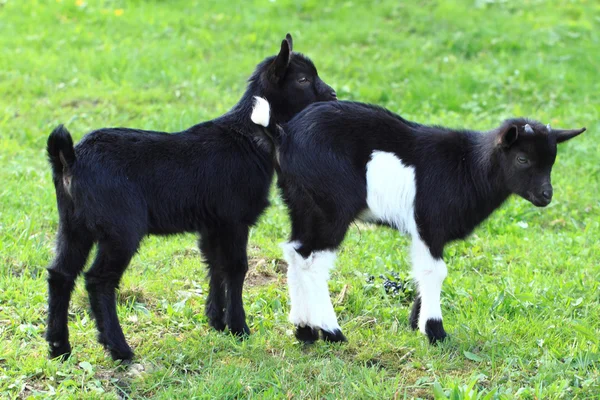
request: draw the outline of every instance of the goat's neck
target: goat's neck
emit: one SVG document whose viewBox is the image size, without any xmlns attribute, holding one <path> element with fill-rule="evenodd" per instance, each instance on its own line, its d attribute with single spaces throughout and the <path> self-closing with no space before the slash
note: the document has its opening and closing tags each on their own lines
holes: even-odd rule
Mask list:
<svg viewBox="0 0 600 400">
<path fill-rule="evenodd" d="M 468 137 L 466 153 L 469 160 L 466 164 L 468 169 L 466 187 L 470 194 L 474 200 L 470 205 L 470 209 L 466 211 L 472 215 L 474 224 L 477 225 L 484 221 L 487 217 L 504 203 L 510 195 L 510 192 L 506 186 L 503 172 L 498 164 L 497 154 L 495 147 L 495 135 L 491 132 L 484 133 L 470 133 Z"/>
<path fill-rule="evenodd" d="M 249 90 L 247 90 L 237 104 L 231 108 L 228 112 L 215 120 L 216 121 L 223 122 L 247 133 L 250 134 L 257 129 L 257 126 L 252 123 L 251 119 L 251 115 L 254 103 L 254 94 Z"/>
</svg>

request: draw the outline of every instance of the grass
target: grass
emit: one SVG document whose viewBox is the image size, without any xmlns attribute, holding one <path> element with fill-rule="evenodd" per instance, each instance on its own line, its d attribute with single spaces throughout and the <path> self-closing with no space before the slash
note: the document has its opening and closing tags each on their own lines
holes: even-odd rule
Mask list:
<svg viewBox="0 0 600 400">
<path fill-rule="evenodd" d="M 600 38 L 600 5 L 593 1 L 414 1 L 336 2 L 329 0 L 226 1 L 0 1 L 0 393 L 2 397 L 131 398 L 321 398 L 584 399 L 600 397 L 600 160 L 600 81 L 598 77 Z M 52 259 L 57 220 L 54 192 L 43 150 L 51 128 L 64 121 L 77 140 L 90 129 L 112 125 L 175 131 L 222 114 L 237 101 L 255 64 L 276 51 L 285 32 L 292 32 L 296 48 L 313 58 L 323 79 L 337 89 L 340 98 L 377 103 L 416 121 L 488 130 L 510 116 L 527 116 L 565 128 L 587 126 L 589 132 L 561 147 L 553 173 L 555 201 L 541 210 L 521 199 L 512 199 L 465 241 L 448 246 L 445 257 L 450 271 L 441 297 L 450 341 L 438 347 L 429 346 L 425 337 L 408 329 L 410 293 L 388 296 L 378 275 L 396 272 L 405 280 L 409 270 L 405 239 L 390 229 L 354 226 L 347 236 L 329 287 L 349 344 L 303 347 L 294 340 L 289 322 L 284 270 L 278 243 L 286 240 L 290 228 L 283 205 L 273 191 L 273 205 L 251 232 L 252 271 L 244 295 L 252 336 L 243 343 L 209 329 L 202 309 L 208 286 L 193 235 L 147 239 L 125 275 L 119 296 L 119 312 L 126 335 L 136 353 L 135 365 L 128 369 L 113 362 L 97 343 L 82 283 L 78 282 L 71 309 L 70 329 L 74 355 L 65 363 L 49 360 L 44 340 L 46 296 L 45 267 Z"/>
</svg>

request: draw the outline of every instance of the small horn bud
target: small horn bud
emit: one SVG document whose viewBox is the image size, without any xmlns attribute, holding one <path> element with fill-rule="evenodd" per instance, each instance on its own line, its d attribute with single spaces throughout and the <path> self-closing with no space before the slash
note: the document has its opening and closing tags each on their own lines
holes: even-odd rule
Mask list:
<svg viewBox="0 0 600 400">
<path fill-rule="evenodd" d="M 532 128 L 529 124 L 525 124 L 527 125 L 524 125 L 524 129 L 526 133 L 531 134 L 535 133 L 534 132 Z"/>
<path fill-rule="evenodd" d="M 549 134 L 550 132 L 551 134 L 552 129 L 550 125 L 550 123 L 548 123 L 546 127 Z"/>
</svg>

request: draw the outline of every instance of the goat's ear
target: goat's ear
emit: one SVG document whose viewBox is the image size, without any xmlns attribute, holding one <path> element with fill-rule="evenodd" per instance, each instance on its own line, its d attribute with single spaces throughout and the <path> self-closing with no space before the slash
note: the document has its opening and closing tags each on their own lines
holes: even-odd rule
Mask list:
<svg viewBox="0 0 600 400">
<path fill-rule="evenodd" d="M 566 130 L 552 129 L 552 134 L 556 135 L 556 137 L 557 143 L 561 143 L 566 141 L 577 136 L 587 130 L 586 129 L 585 127 L 580 129 Z"/>
<path fill-rule="evenodd" d="M 290 33 L 287 33 L 286 36 L 285 40 L 288 41 L 290 50 L 291 53 L 293 50 L 293 41 L 292 37 Z"/>
<path fill-rule="evenodd" d="M 280 51 L 279 53 L 271 65 L 268 72 L 270 78 L 273 82 L 278 83 L 284 77 L 290 62 L 292 53 L 292 39 L 290 34 L 288 33 L 283 41 L 282 40 Z"/>
<path fill-rule="evenodd" d="M 497 143 L 499 146 L 507 148 L 514 144 L 518 137 L 518 130 L 517 126 L 513 125 L 508 125 L 510 126 L 503 127 L 499 133 Z"/>
</svg>

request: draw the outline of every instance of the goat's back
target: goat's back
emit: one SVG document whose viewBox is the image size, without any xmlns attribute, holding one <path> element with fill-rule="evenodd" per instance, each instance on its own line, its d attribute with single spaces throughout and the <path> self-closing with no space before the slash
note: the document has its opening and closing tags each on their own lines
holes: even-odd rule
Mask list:
<svg viewBox="0 0 600 400">
<path fill-rule="evenodd" d="M 203 224 L 213 221 L 241 221 L 254 224 L 260 212 L 264 209 L 273 170 L 270 154 L 261 149 L 248 137 L 225 126 L 208 122 L 193 127 L 183 132 L 171 134 L 122 128 L 111 128 L 94 131 L 85 136 L 75 147 L 77 161 L 73 167 L 73 183 L 71 191 L 77 207 L 86 218 L 96 221 L 114 216 L 113 224 L 120 218 L 129 219 L 146 226 L 146 233 L 165 234 L 199 230 Z"/>
</svg>

